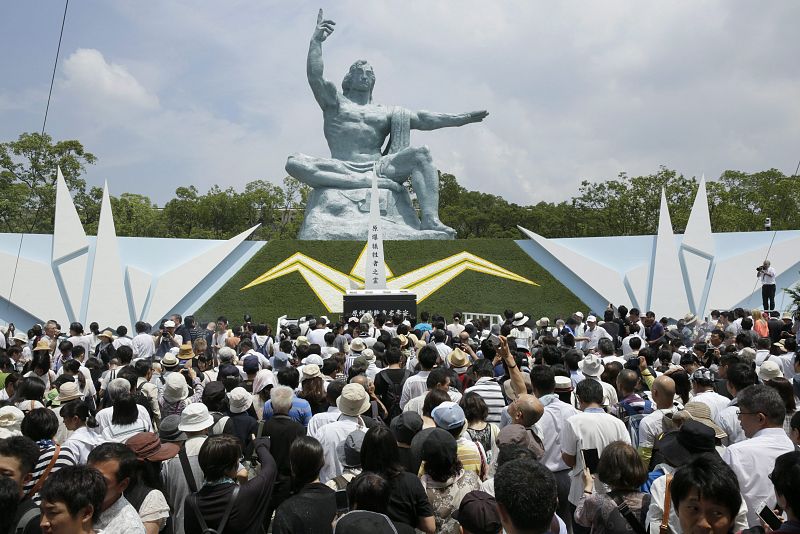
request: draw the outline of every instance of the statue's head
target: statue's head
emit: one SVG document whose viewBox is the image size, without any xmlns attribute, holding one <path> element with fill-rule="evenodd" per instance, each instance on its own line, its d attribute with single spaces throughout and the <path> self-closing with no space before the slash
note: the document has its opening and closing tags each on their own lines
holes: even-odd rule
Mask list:
<svg viewBox="0 0 800 534">
<path fill-rule="evenodd" d="M 350 67 L 342 82 L 342 90 L 346 96 L 351 89 L 363 90 L 368 90 L 370 97 L 369 101 L 372 102 L 372 93 L 375 83 L 375 76 L 372 66 L 365 60 L 357 60 Z"/>
</svg>

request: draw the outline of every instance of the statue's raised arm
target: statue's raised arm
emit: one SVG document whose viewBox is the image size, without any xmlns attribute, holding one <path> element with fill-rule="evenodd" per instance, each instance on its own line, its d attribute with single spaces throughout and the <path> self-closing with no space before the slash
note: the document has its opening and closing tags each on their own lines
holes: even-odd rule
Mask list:
<svg viewBox="0 0 800 534">
<path fill-rule="evenodd" d="M 307 60 L 307 75 L 309 84 L 316 99 L 322 109 L 324 109 L 338 105 L 337 89 L 333 83 L 324 79 L 323 74 L 324 67 L 322 56 L 322 44 L 334 30 L 335 22 L 331 20 L 324 19 L 322 9 L 318 11 L 317 23 L 311 39 Z"/>
</svg>

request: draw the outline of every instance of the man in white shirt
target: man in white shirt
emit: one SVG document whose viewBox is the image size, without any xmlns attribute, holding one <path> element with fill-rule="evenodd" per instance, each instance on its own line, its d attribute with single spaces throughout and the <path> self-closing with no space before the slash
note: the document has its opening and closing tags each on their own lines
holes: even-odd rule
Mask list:
<svg viewBox="0 0 800 534">
<path fill-rule="evenodd" d="M 739 363 L 728 366 L 727 373 L 726 387 L 728 391 L 733 397 L 728 406 L 722 409 L 718 417 L 718 424 L 727 434 L 727 441 L 726 446 L 742 441 L 746 439 L 739 417 L 740 408 L 738 404 L 738 396 L 744 389 L 757 383 L 757 378 L 756 373 L 752 368 L 750 364 L 744 363 Z"/>
<path fill-rule="evenodd" d="M 608 407 L 615 406 L 618 402 L 618 395 L 615 387 L 605 382 L 601 381 L 600 377 L 605 369 L 601 359 L 598 355 L 593 354 L 589 354 L 582 360 L 578 364 L 579 369 L 583 375 L 585 380 L 592 380 L 598 382 L 603 390 L 602 406 Z"/>
<path fill-rule="evenodd" d="M 138 358 L 149 359 L 155 354 L 155 345 L 153 336 L 148 333 L 148 324 L 142 321 L 138 321 L 135 325 L 135 329 L 137 334 L 131 341 L 131 347 L 134 354 L 134 358 Z"/>
<path fill-rule="evenodd" d="M 761 526 L 757 513 L 759 504 L 764 501 L 771 509 L 775 508 L 776 502 L 774 490 L 768 475 L 773 471 L 776 458 L 782 454 L 794 451 L 794 445 L 783 430 L 783 425 L 786 413 L 785 406 L 777 390 L 765 385 L 758 384 L 744 389 L 737 395 L 741 425 L 747 439 L 729 446 L 723 455 L 723 460 L 736 472 L 742 495 L 748 507 L 748 522 L 750 527 Z"/>
<path fill-rule="evenodd" d="M 349 434 L 359 428 L 363 429 L 364 425 L 360 415 L 370 408 L 370 399 L 365 389 L 360 384 L 352 383 L 344 387 L 341 394 L 337 400 L 337 405 L 341 413 L 337 420 L 327 424 L 317 431 L 316 436 L 323 448 L 325 459 L 325 463 L 319 475 L 320 482 L 325 483 L 342 474 L 343 468 L 337 450 L 344 442 Z"/>
<path fill-rule="evenodd" d="M 623 358 L 628 358 L 637 355 L 642 345 L 642 339 L 638 334 L 638 325 L 632 323 L 629 327 L 632 333 L 622 339 L 621 345 Z"/>
<path fill-rule="evenodd" d="M 639 424 L 639 434 L 638 453 L 645 467 L 648 468 L 651 460 L 654 443 L 663 434 L 663 419 L 666 414 L 674 413 L 677 409 L 674 405 L 675 391 L 675 381 L 667 375 L 661 375 L 655 379 L 651 388 L 651 397 L 656 406 L 656 410 L 642 418 Z"/>
<path fill-rule="evenodd" d="M 450 333 L 451 338 L 455 339 L 459 337 L 459 334 L 464 331 L 465 327 L 461 322 L 462 316 L 458 311 L 453 314 L 453 323 L 447 325 L 446 330 Z"/>
<path fill-rule="evenodd" d="M 308 338 L 310 344 L 316 344 L 321 347 L 325 346 L 325 342 L 324 337 L 326 333 L 332 331 L 327 326 L 327 322 L 324 317 L 320 317 L 317 321 L 314 329 L 309 331 L 306 337 Z"/>
<path fill-rule="evenodd" d="M 508 337 L 514 338 L 517 348 L 529 350 L 532 348 L 533 338 L 533 331 L 526 325 L 529 321 L 529 317 L 524 315 L 522 312 L 518 312 L 513 316 L 512 323 L 512 329 L 510 332 Z"/>
<path fill-rule="evenodd" d="M 766 359 L 774 359 L 776 360 L 780 357 L 771 355 L 770 351 L 770 347 L 772 343 L 770 338 L 759 338 L 756 344 L 756 352 L 755 363 L 756 367 L 760 367 Z"/>
<path fill-rule="evenodd" d="M 586 318 L 586 328 L 584 331 L 582 336 L 576 338 L 576 342 L 582 341 L 583 343 L 582 349 L 585 351 L 593 350 L 597 348 L 600 339 L 608 339 L 613 341 L 611 335 L 602 327 L 597 325 L 597 318 L 593 315 L 591 315 Z"/>
<path fill-rule="evenodd" d="M 449 366 L 449 361 L 448 363 L 447 358 L 453 349 L 445 343 L 446 339 L 446 334 L 444 330 L 437 329 L 432 332 L 432 337 L 434 342 L 434 346 L 436 349 L 440 358 L 445 366 Z"/>
<path fill-rule="evenodd" d="M 400 404 L 401 410 L 412 399 L 427 392 L 427 379 L 431 369 L 435 366 L 438 355 L 438 351 L 432 347 L 427 345 L 418 352 L 418 360 L 421 368 L 420 372 L 406 379 L 401 395 Z"/>
<path fill-rule="evenodd" d="M 603 389 L 596 380 L 587 379 L 579 383 L 576 389 L 576 393 L 582 412 L 567 419 L 560 434 L 562 458 L 565 464 L 570 468 L 571 485 L 569 495 L 569 502 L 574 506 L 578 505 L 584 489 L 583 476 L 584 468 L 588 467 L 585 460 L 592 450 L 591 456 L 599 458 L 607 445 L 614 441 L 622 441 L 630 445 L 630 435 L 623 422 L 619 419 L 605 412 L 602 407 Z"/>
<path fill-rule="evenodd" d="M 797 340 L 793 337 L 788 337 L 780 341 L 787 352 L 779 357 L 779 364 L 783 373 L 784 377 L 790 380 L 795 376 L 795 364 L 797 345 Z"/>
<path fill-rule="evenodd" d="M 714 391 L 714 377 L 710 370 L 704 367 L 700 367 L 691 374 L 692 389 L 693 393 L 692 402 L 700 402 L 708 406 L 710 410 L 712 419 L 716 422 L 721 411 L 729 405 L 730 401 L 728 398 L 719 394 Z"/>
<path fill-rule="evenodd" d="M 573 406 L 560 400 L 555 392 L 556 378 L 551 367 L 543 366 L 534 366 L 530 373 L 534 396 L 538 397 L 544 408 L 544 413 L 535 426 L 541 431 L 540 436 L 544 446 L 544 456 L 539 461 L 554 474 L 558 488 L 559 504 L 558 513 L 569 526 L 572 522 L 572 515 L 569 511 L 569 503 L 568 498 L 571 481 L 569 474 L 569 467 L 564 461 L 561 454 L 561 436 L 564 425 L 569 418 L 579 413 Z M 568 377 L 558 377 L 565 380 L 570 381 Z"/>
<path fill-rule="evenodd" d="M 761 267 L 757 269 L 757 278 L 762 284 L 762 300 L 763 310 L 775 310 L 776 276 L 776 271 L 771 266 L 770 261 L 765 259 Z"/>
</svg>

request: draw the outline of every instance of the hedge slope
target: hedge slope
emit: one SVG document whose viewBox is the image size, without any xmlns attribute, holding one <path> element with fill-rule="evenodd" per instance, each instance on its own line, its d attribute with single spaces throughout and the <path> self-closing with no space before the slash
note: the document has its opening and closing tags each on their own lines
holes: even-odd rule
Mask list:
<svg viewBox="0 0 800 534">
<path fill-rule="evenodd" d="M 385 241 L 386 262 L 396 276 L 460 252 L 466 251 L 540 284 L 535 286 L 470 271 L 463 272 L 419 304 L 419 311 L 427 310 L 449 316 L 455 311 L 500 313 L 507 308 L 524 311 L 533 318 L 564 316 L 587 307 L 578 298 L 519 248 L 513 240 L 470 239 L 449 241 Z M 239 324 L 245 314 L 250 314 L 254 321 L 274 325 L 275 320 L 283 314 L 295 317 L 309 313 L 334 315 L 327 312 L 300 274 L 295 273 L 240 291 L 246 284 L 298 251 L 345 273 L 349 273 L 365 242 L 343 241 L 336 242 L 281 240 L 267 243 L 254 257 L 195 313 L 199 317 L 209 321 L 222 314 L 235 324 Z"/>
</svg>

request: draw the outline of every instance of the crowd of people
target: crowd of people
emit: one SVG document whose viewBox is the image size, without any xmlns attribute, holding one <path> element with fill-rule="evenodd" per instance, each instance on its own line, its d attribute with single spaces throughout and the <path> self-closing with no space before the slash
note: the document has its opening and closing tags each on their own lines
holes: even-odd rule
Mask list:
<svg viewBox="0 0 800 534">
<path fill-rule="evenodd" d="M 800 385 L 799 324 L 791 314 L 779 316 L 757 310 L 714 311 L 707 317 L 658 318 L 653 312 L 610 306 L 598 314 L 577 312 L 569 317 L 533 320 L 521 312 L 505 310 L 503 323 L 421 313 L 418 321 L 377 312 L 336 322 L 310 315 L 275 328 L 246 318 L 239 326 L 222 317 L 204 326 L 192 317 L 171 316 L 155 327 L 139 321 L 131 337 L 124 325 L 112 330 L 72 323 L 65 334 L 55 320 L 22 332 L 9 325 L 0 332 L 0 533 L 108 534 L 409 533 L 445 534 L 779 532 L 800 533 Z"/>
</svg>

